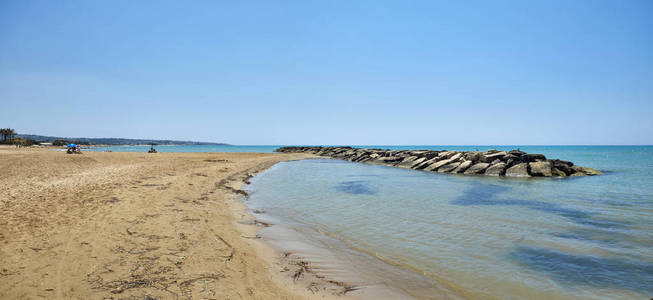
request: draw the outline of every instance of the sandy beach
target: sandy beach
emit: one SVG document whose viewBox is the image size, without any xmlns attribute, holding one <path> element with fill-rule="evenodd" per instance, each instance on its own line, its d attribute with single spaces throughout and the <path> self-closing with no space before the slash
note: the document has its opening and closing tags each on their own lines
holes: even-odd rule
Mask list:
<svg viewBox="0 0 653 300">
<path fill-rule="evenodd" d="M 0 299 L 294 299 L 346 297 L 347 286 L 339 282 L 317 283 L 302 263 L 285 262 L 255 235 L 261 225 L 255 222 L 238 199 L 243 193 L 239 188 L 250 176 L 281 161 L 307 158 L 306 154 L 216 153 L 118 153 L 86 152 L 78 156 L 50 150 L 2 148 L 0 152 L 0 263 Z"/>
</svg>

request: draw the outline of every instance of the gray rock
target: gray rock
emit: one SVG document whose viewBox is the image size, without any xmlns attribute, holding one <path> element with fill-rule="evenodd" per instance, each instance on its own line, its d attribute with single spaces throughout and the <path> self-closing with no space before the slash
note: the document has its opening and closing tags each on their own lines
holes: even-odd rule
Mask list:
<svg viewBox="0 0 653 300">
<path fill-rule="evenodd" d="M 426 160 L 428 158 L 424 157 L 421 157 L 412 162 L 410 166 L 408 167 L 411 168 L 415 167 L 415 166 L 420 164 Z"/>
<path fill-rule="evenodd" d="M 408 168 L 412 167 L 413 163 L 420 157 L 414 156 L 409 156 L 411 157 L 406 158 L 400 163 L 397 166 L 397 167 Z"/>
<path fill-rule="evenodd" d="M 484 162 L 488 163 L 498 159 L 499 160 L 500 160 L 505 156 L 508 154 L 504 151 L 500 151 L 502 152 L 496 152 L 483 155 L 480 160 L 482 161 L 480 162 Z"/>
<path fill-rule="evenodd" d="M 510 154 L 505 155 L 502 159 L 503 161 L 514 160 L 518 159 L 520 157 Z"/>
<path fill-rule="evenodd" d="M 522 162 L 518 159 L 520 158 L 515 158 L 517 159 L 510 159 L 506 160 L 507 167 L 509 168 L 514 166 Z"/>
<path fill-rule="evenodd" d="M 412 167 L 412 168 L 416 170 L 420 170 L 425 168 L 436 162 L 437 162 L 437 158 L 435 157 L 433 158 L 432 158 L 416 165 Z"/>
<path fill-rule="evenodd" d="M 576 172 L 572 169 L 573 163 L 565 161 L 554 159 L 556 160 L 550 160 L 555 168 L 560 169 L 558 170 L 563 171 L 566 175 L 570 175 Z"/>
<path fill-rule="evenodd" d="M 502 162 L 499 163 L 490 165 L 486 170 L 484 174 L 486 175 L 493 176 L 503 176 L 506 168 L 506 164 Z"/>
<path fill-rule="evenodd" d="M 519 150 L 512 150 L 508 152 L 509 154 L 517 156 L 521 156 L 527 153 L 524 152 Z"/>
<path fill-rule="evenodd" d="M 474 163 L 475 163 L 479 162 L 482 156 L 483 156 L 481 152 L 475 151 L 477 152 L 469 152 L 464 154 L 464 158 L 473 162 Z"/>
<path fill-rule="evenodd" d="M 461 163 L 459 162 L 454 162 L 447 164 L 437 169 L 437 172 L 443 173 L 446 172 L 450 172 L 456 169 Z"/>
<path fill-rule="evenodd" d="M 479 174 L 484 172 L 486 168 L 490 165 L 487 163 L 476 163 L 467 169 L 464 173 L 465 174 Z"/>
<path fill-rule="evenodd" d="M 438 159 L 440 160 L 444 159 L 448 159 L 455 155 L 456 153 L 456 151 L 443 151 L 438 154 Z"/>
<path fill-rule="evenodd" d="M 566 177 L 567 175 L 566 173 L 555 167 L 553 167 L 552 170 L 552 176 L 559 177 Z"/>
<path fill-rule="evenodd" d="M 439 154 L 439 151 L 429 151 L 427 152 L 421 156 L 426 157 L 427 160 L 429 160 L 435 157 Z"/>
<path fill-rule="evenodd" d="M 520 157 L 523 158 L 525 162 L 533 162 L 542 161 L 546 160 L 546 157 L 544 155 L 540 154 L 525 154 Z"/>
<path fill-rule="evenodd" d="M 429 150 L 418 150 L 414 151 L 408 151 L 406 152 L 413 156 L 417 156 L 420 157 L 429 152 Z"/>
<path fill-rule="evenodd" d="M 528 164 L 526 163 L 520 163 L 518 164 L 513 166 L 507 169 L 505 173 L 505 176 L 514 177 L 530 177 L 529 173 L 528 172 Z"/>
<path fill-rule="evenodd" d="M 556 159 L 552 159 L 551 162 L 555 165 L 553 166 L 562 165 L 566 165 L 570 167 L 572 167 L 574 164 L 572 162 Z"/>
<path fill-rule="evenodd" d="M 573 169 L 585 174 L 586 175 L 592 176 L 595 175 L 600 175 L 604 174 L 603 172 L 590 168 L 586 167 L 574 166 Z"/>
<path fill-rule="evenodd" d="M 552 175 L 552 164 L 548 161 L 541 161 L 539 162 L 533 162 L 529 163 L 530 170 L 530 174 L 533 176 L 538 176 L 551 177 Z"/>
<path fill-rule="evenodd" d="M 462 156 L 462 153 L 458 153 L 448 158 L 450 159 L 441 160 L 429 166 L 424 169 L 426 171 L 434 171 L 441 167 L 445 165 L 453 162 L 457 162 Z"/>
<path fill-rule="evenodd" d="M 451 172 L 454 173 L 462 173 L 470 167 L 473 163 L 472 161 L 468 160 L 461 162 L 459 166 L 453 171 Z"/>
<path fill-rule="evenodd" d="M 274 151 L 286 153 L 301 152 L 356 162 L 360 162 L 434 171 L 471 174 L 503 175 L 516 177 L 537 176 L 557 176 L 555 177 L 598 175 L 604 173 L 594 169 L 574 165 L 570 162 L 556 159 L 548 160 L 541 154 L 528 154 L 518 150 L 507 151 L 490 150 L 483 152 L 475 151 L 465 152 L 451 151 L 409 150 L 394 151 L 386 149 L 363 149 L 344 146 L 342 147 L 301 146 L 297 147 L 282 147 Z"/>
<path fill-rule="evenodd" d="M 393 165 L 400 162 L 403 159 L 400 157 L 389 156 L 387 157 L 382 157 L 378 158 L 373 162 L 384 164 L 389 164 Z"/>
</svg>

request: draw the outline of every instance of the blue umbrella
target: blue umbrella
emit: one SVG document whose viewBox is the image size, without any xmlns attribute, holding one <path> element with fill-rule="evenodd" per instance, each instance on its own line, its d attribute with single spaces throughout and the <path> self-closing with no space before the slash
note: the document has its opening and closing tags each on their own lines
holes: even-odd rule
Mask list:
<svg viewBox="0 0 653 300">
<path fill-rule="evenodd" d="M 73 143 L 66 145 L 69 147 L 76 147 L 76 144 L 71 144 Z"/>
</svg>

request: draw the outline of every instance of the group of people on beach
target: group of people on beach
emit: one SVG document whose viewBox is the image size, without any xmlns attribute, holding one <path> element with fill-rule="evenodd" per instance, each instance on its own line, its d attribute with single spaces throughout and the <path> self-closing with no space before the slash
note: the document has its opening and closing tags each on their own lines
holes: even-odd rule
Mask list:
<svg viewBox="0 0 653 300">
<path fill-rule="evenodd" d="M 67 149 L 67 153 L 70 154 L 81 154 L 81 148 L 79 144 L 69 144 Z"/>
</svg>

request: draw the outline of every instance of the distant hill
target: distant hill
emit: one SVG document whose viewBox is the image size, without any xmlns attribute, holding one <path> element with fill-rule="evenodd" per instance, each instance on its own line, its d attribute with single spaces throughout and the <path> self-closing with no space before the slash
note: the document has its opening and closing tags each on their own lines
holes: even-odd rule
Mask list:
<svg viewBox="0 0 653 300">
<path fill-rule="evenodd" d="M 19 134 L 17 137 L 34 140 L 41 142 L 51 142 L 57 140 L 76 141 L 76 142 L 93 144 L 112 145 L 141 145 L 154 143 L 158 145 L 227 145 L 229 144 L 223 143 L 202 142 L 192 141 L 160 140 L 148 139 L 136 139 L 114 138 L 84 138 L 62 137 L 47 136 L 26 134 Z"/>
</svg>

